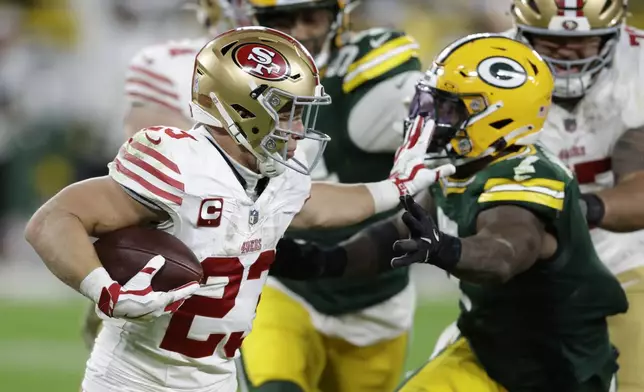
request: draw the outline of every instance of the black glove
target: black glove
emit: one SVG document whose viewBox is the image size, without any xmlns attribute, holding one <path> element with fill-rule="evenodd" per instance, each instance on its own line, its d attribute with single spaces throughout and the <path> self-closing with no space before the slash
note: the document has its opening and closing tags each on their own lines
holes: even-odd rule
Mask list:
<svg viewBox="0 0 644 392">
<path fill-rule="evenodd" d="M 426 263 L 435 265 L 447 271 L 451 270 L 458 263 L 461 253 L 461 240 L 441 232 L 430 216 L 421 206 L 417 204 L 411 196 L 407 195 L 400 198 L 402 204 L 406 211 L 401 218 L 410 231 L 410 239 L 399 240 L 394 243 L 394 253 L 403 255 L 392 259 L 391 263 L 394 268 L 410 265 L 414 263 Z"/>
<path fill-rule="evenodd" d="M 605 213 L 605 208 L 603 200 L 595 194 L 591 193 L 582 194 L 579 200 L 580 206 L 588 225 L 591 229 L 599 225 L 602 221 L 604 217 Z"/>
</svg>

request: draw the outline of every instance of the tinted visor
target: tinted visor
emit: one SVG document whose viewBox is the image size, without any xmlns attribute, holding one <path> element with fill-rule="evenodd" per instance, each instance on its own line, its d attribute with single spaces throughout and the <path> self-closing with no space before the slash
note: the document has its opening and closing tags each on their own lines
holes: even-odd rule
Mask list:
<svg viewBox="0 0 644 392">
<path fill-rule="evenodd" d="M 465 105 L 462 100 L 458 95 L 433 88 L 421 83 L 416 86 L 416 93 L 410 105 L 409 119 L 412 123 L 417 116 L 421 116 L 428 120 L 434 120 L 436 125 L 434 133 L 430 142 L 429 151 L 436 152 L 444 149 L 452 139 L 456 137 L 459 131 L 464 129 L 470 116 Z"/>
</svg>

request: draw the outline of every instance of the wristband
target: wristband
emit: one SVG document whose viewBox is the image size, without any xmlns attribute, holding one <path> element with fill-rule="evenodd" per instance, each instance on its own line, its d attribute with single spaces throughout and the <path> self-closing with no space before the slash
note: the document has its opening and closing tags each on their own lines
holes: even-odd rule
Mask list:
<svg viewBox="0 0 644 392">
<path fill-rule="evenodd" d="M 103 288 L 111 286 L 114 282 L 114 281 L 103 267 L 98 267 L 91 272 L 80 282 L 79 292 L 94 302 L 98 304 Z"/>
<path fill-rule="evenodd" d="M 587 193 L 581 195 L 581 200 L 585 201 L 586 209 L 586 215 L 585 213 L 586 220 L 589 226 L 592 227 L 598 226 L 602 221 L 605 215 L 605 206 L 603 201 L 600 197 L 593 193 Z"/>
<path fill-rule="evenodd" d="M 364 185 L 369 191 L 373 199 L 375 212 L 376 214 L 396 208 L 398 206 L 401 195 L 396 185 L 390 180 L 383 180 L 383 181 L 372 183 L 365 183 Z"/>
</svg>

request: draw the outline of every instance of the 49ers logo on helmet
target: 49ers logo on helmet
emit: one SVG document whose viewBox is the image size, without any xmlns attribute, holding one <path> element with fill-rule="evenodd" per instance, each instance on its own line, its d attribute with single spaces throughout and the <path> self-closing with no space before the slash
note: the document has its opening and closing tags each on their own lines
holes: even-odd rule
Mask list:
<svg viewBox="0 0 644 392">
<path fill-rule="evenodd" d="M 256 43 L 248 43 L 240 46 L 235 49 L 232 55 L 233 59 L 238 66 L 246 72 L 259 78 L 272 81 L 278 81 L 286 79 L 290 74 L 290 66 L 287 59 L 281 53 L 269 46 Z"/>
</svg>

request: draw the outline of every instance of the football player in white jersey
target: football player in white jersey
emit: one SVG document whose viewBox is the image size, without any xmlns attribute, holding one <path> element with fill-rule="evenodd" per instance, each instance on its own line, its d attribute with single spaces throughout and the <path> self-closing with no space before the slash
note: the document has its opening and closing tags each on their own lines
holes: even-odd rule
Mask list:
<svg viewBox="0 0 644 392">
<path fill-rule="evenodd" d="M 554 102 L 538 141 L 560 158 L 575 174 L 583 192 L 582 203 L 595 247 L 601 260 L 620 280 L 630 303 L 629 312 L 608 319 L 612 341 L 620 352 L 619 360 L 618 390 L 631 392 L 644 390 L 644 341 L 642 337 L 644 315 L 644 207 L 644 88 L 644 33 L 626 25 L 627 0 L 513 0 L 511 12 L 516 26 L 503 34 L 529 43 L 550 65 L 555 76 Z M 441 344 L 449 341 L 458 331 L 452 325 L 442 337 Z M 437 345 L 435 353 L 439 352 L 442 345 Z"/>
<path fill-rule="evenodd" d="M 128 106 L 124 121 L 125 140 L 142 129 L 162 124 L 166 126 L 187 130 L 195 124 L 191 116 L 189 103 L 191 98 L 192 70 L 196 54 L 211 38 L 217 36 L 217 31 L 235 27 L 240 18 L 232 5 L 236 0 L 198 0 L 195 5 L 198 20 L 204 27 L 208 34 L 200 38 L 171 41 L 143 48 L 132 60 L 127 70 L 125 80 L 125 96 Z M 86 315 L 82 331 L 83 340 L 90 349 L 102 322 L 93 311 L 95 306 L 91 305 Z"/>
<path fill-rule="evenodd" d="M 320 155 L 329 137 L 314 129 L 318 108 L 331 102 L 319 81 L 319 73 L 312 58 L 300 43 L 284 33 L 260 27 L 249 27 L 222 33 L 197 53 L 192 80 L 191 111 L 197 124 L 188 131 L 162 126 L 142 129 L 125 143 L 109 167 L 109 175 L 70 185 L 39 209 L 27 225 L 26 237 L 55 276 L 94 302 L 105 321 L 86 366 L 82 387 L 85 392 L 120 391 L 214 391 L 235 392 L 237 384 L 233 359 L 251 327 L 260 295 L 279 240 L 288 227 L 336 227 L 357 223 L 382 210 L 395 207 L 402 193 L 414 194 L 454 171 L 453 165 L 435 170 L 424 168 L 423 157 L 432 133 L 420 129 L 398 150 L 390 178 L 377 183 L 346 185 L 319 183 L 312 185 L 309 174 L 316 161 L 309 163 L 297 147 L 298 140 L 309 139 L 320 144 Z M 89 238 L 129 226 L 155 224 L 185 242 L 202 261 L 206 283 L 200 286 L 196 281 L 170 292 L 154 292 L 149 284 L 154 274 L 164 265 L 164 258 L 156 256 L 124 286 L 114 281 L 101 265 Z"/>
</svg>

